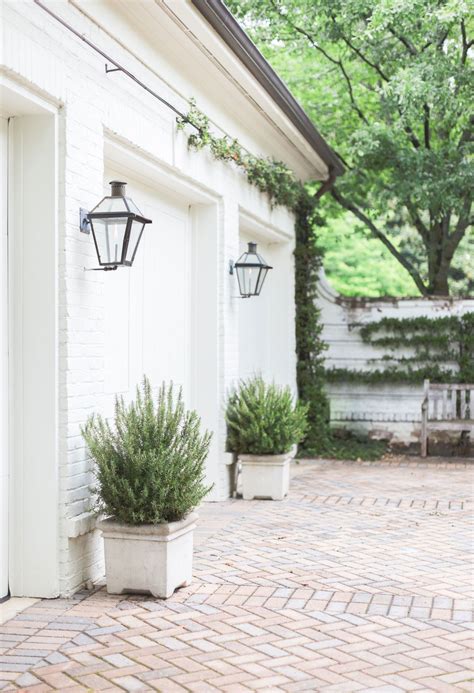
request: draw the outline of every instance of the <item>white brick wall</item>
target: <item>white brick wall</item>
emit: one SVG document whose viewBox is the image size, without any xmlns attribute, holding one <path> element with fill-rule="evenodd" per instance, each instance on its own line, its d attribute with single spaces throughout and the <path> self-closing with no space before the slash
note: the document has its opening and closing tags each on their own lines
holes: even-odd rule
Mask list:
<svg viewBox="0 0 474 693">
<path fill-rule="evenodd" d="M 222 457 L 215 499 L 222 499 L 229 494 L 229 456 L 224 451 L 225 442 L 224 403 L 226 394 L 238 376 L 238 302 L 233 298 L 236 292 L 235 279 L 228 275 L 228 260 L 239 255 L 239 208 L 251 212 L 262 224 L 292 235 L 292 217 L 286 210 L 279 208 L 272 210 L 264 196 L 248 186 L 239 172 L 215 162 L 204 152 L 198 154 L 187 151 L 185 134 L 175 132 L 175 119 L 172 113 L 120 73 L 104 74 L 104 61 L 29 0 L 6 0 L 2 6 L 3 36 L 2 73 L 30 99 L 40 97 L 58 109 L 58 285 L 59 399 L 58 403 L 59 489 L 59 590 L 61 594 L 73 593 L 88 579 L 95 579 L 102 574 L 102 544 L 91 518 L 90 486 L 93 476 L 79 429 L 89 414 L 95 410 L 104 390 L 104 372 L 103 287 L 108 277 L 99 272 L 83 272 L 96 264 L 94 247 L 89 236 L 78 231 L 79 207 L 91 209 L 101 197 L 105 165 L 104 144 L 106 135 L 124 144 L 130 150 L 172 169 L 182 180 L 214 195 L 219 208 L 220 269 L 218 291 L 220 297 L 219 320 L 219 385 L 222 409 L 217 434 Z M 167 74 L 160 80 L 159 40 L 155 46 L 156 62 L 150 71 L 117 42 L 98 28 L 69 2 L 61 1 L 50 5 L 65 19 L 136 73 L 155 90 L 166 95 L 178 106 L 184 108 L 183 98 L 166 84 Z M 210 85 L 189 84 L 188 96 L 211 100 Z M 261 150 L 269 156 L 273 154 L 262 142 Z M 248 135 L 258 143 L 258 131 Z M 221 116 L 228 120 L 230 111 Z"/>
</svg>

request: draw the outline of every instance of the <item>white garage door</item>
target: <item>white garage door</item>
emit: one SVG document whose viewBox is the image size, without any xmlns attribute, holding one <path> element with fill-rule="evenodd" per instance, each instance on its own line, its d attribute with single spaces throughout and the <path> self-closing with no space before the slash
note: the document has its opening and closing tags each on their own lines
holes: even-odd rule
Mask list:
<svg viewBox="0 0 474 693">
<path fill-rule="evenodd" d="M 131 197 L 144 216 L 152 219 L 152 224 L 146 227 L 132 268 L 120 268 L 114 272 L 108 272 L 105 277 L 105 389 L 108 396 L 105 410 L 110 410 L 115 394 L 133 395 L 137 384 L 145 373 L 156 387 L 163 381 L 172 381 L 183 388 L 185 399 L 189 401 L 190 391 L 190 286 L 191 234 L 188 205 L 160 190 L 131 179 L 119 171 L 108 171 L 104 183 L 108 195 L 110 180 L 127 180 L 127 195 Z"/>
<path fill-rule="evenodd" d="M 258 243 L 258 252 L 273 269 L 269 271 L 259 297 L 242 298 L 239 303 L 239 377 L 245 379 L 259 374 L 269 382 L 273 381 L 281 385 L 289 385 L 295 391 L 295 371 L 293 261 L 292 250 L 289 243 L 266 243 L 260 239 Z M 245 233 L 241 233 L 240 242 L 240 253 L 247 250 L 248 242 L 259 240 Z"/>
</svg>

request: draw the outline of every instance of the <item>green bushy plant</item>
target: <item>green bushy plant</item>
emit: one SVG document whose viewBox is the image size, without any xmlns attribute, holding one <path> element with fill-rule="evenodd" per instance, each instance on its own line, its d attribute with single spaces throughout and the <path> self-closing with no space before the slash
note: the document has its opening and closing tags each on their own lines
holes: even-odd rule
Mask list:
<svg viewBox="0 0 474 693">
<path fill-rule="evenodd" d="M 237 453 L 261 455 L 282 454 L 290 451 L 291 447 L 301 441 L 305 434 L 307 426 L 307 406 L 299 403 L 295 404 L 289 387 L 280 387 L 274 384 L 267 384 L 260 376 L 241 382 L 239 386 L 230 396 L 226 410 L 227 432 L 227 446 L 229 450 Z"/>
<path fill-rule="evenodd" d="M 113 517 L 119 522 L 132 525 L 155 524 L 180 520 L 201 502 L 211 488 L 204 483 L 204 467 L 212 434 L 200 431 L 200 420 L 196 412 L 185 410 L 181 389 L 176 393 L 172 384 L 167 386 L 163 383 L 155 399 L 148 379 L 144 378 L 142 385 L 137 390 L 135 401 L 127 406 L 121 396 L 116 398 L 114 419 L 112 424 L 99 415 L 91 415 L 82 432 L 96 466 L 97 490 L 99 510 Z"/>
</svg>

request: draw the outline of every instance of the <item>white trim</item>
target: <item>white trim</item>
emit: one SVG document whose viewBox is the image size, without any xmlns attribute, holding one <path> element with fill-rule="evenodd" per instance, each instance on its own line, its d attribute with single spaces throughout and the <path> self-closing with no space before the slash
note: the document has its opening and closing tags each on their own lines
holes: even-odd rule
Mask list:
<svg viewBox="0 0 474 693">
<path fill-rule="evenodd" d="M 138 148 L 104 127 L 104 160 L 109 164 L 129 171 L 135 180 L 139 181 L 149 186 L 153 183 L 166 190 L 168 195 L 174 197 L 178 196 L 185 199 L 190 203 L 206 204 L 215 203 L 219 197 L 212 189 L 183 174 L 182 170 L 165 163 L 144 150 Z"/>
<path fill-rule="evenodd" d="M 0 599 L 6 596 L 9 590 L 9 510 L 10 506 L 9 497 L 10 458 L 9 443 L 10 439 L 9 430 L 9 315 L 8 248 L 8 197 L 9 167 L 9 130 L 8 119 L 1 117 L 0 150 L 1 179 L 0 186 L 0 281 L 0 374 L 0 472 Z"/>
<path fill-rule="evenodd" d="M 19 77 L 15 74 L 13 79 L 6 67 L 0 66 L 0 115 L 7 118 L 13 116 L 32 114 L 43 114 L 47 112 L 55 115 L 61 105 L 61 102 L 39 88 L 35 88 L 33 84 L 28 83 L 28 86 L 22 84 L 18 81 Z"/>
<path fill-rule="evenodd" d="M 57 306 L 58 302 L 57 269 L 57 167 L 57 117 L 48 113 L 23 115 L 13 119 L 12 136 L 13 192 L 9 208 L 12 212 L 10 231 L 11 304 L 11 425 L 12 439 L 11 472 L 10 591 L 13 596 L 53 597 L 59 595 L 58 526 L 59 501 L 58 474 L 58 333 Z"/>
<path fill-rule="evenodd" d="M 241 233 L 246 234 L 253 233 L 257 239 L 262 241 L 279 243 L 293 240 L 294 236 L 293 226 L 290 230 L 285 230 L 273 224 L 267 222 L 260 217 L 245 210 L 239 207 L 239 221 Z"/>
</svg>

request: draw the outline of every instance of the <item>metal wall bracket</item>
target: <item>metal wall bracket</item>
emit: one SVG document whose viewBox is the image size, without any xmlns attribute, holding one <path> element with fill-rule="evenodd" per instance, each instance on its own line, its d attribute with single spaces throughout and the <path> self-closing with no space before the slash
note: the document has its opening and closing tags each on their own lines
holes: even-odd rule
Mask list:
<svg viewBox="0 0 474 693">
<path fill-rule="evenodd" d="M 122 68 L 119 67 L 109 68 L 108 64 L 106 62 L 105 67 L 105 71 L 107 74 L 111 72 L 120 71 L 122 71 Z"/>
<path fill-rule="evenodd" d="M 84 267 L 84 271 L 86 272 L 91 271 L 114 271 L 118 269 L 118 267 L 117 266 L 114 266 L 110 267 L 104 267 L 92 268 L 88 268 Z"/>
<path fill-rule="evenodd" d="M 88 210 L 84 209 L 85 208 L 80 208 L 80 231 L 83 233 L 90 234 L 90 226 L 89 228 L 90 223 L 88 219 Z"/>
<path fill-rule="evenodd" d="M 232 275 L 233 275 L 234 271 L 234 262 L 233 260 L 229 260 L 229 274 Z"/>
</svg>

